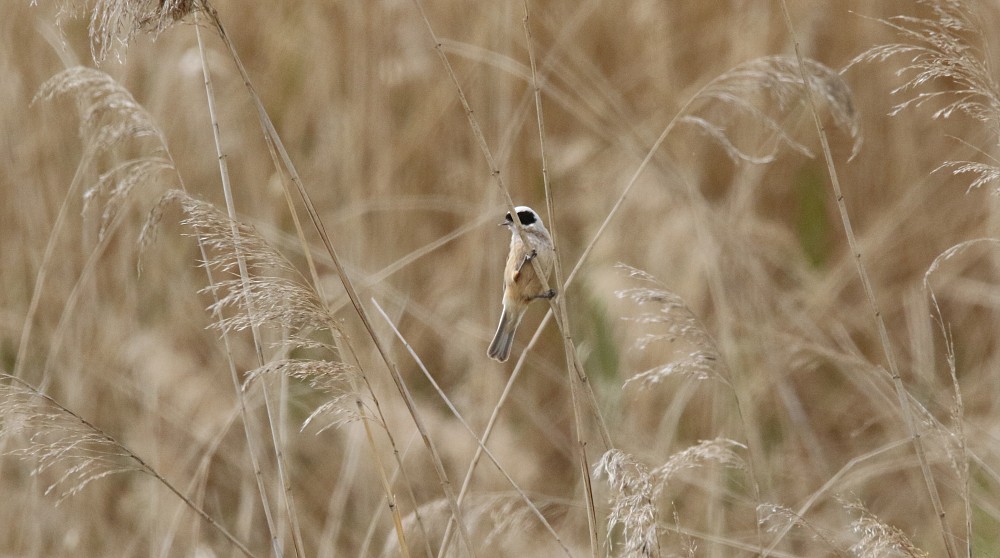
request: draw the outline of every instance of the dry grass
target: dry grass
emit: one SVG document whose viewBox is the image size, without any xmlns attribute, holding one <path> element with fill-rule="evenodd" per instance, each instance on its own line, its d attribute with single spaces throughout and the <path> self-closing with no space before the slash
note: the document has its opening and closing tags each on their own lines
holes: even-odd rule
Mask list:
<svg viewBox="0 0 1000 558">
<path fill-rule="evenodd" d="M 788 2 L 790 24 L 774 2 L 565 2 L 527 3 L 416 2 L 268 3 L 179 1 L 7 2 L 0 20 L 0 224 L 0 423 L 1 555 L 264 556 L 990 556 L 1000 553 L 1000 391 L 997 189 L 1000 91 L 990 30 L 1000 21 L 996 6 L 972 1 Z M 493 226 L 512 202 L 534 206 L 556 234 L 563 284 L 554 307 L 529 311 L 509 365 L 494 364 L 484 354 L 497 317 L 507 238 Z M 804 100 L 803 75 L 809 80 L 815 108 Z M 843 196 L 830 189 L 832 169 Z"/>
</svg>

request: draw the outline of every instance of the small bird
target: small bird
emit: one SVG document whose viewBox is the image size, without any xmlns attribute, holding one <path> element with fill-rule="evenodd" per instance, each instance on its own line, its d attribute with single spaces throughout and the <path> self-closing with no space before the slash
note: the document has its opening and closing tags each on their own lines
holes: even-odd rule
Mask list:
<svg viewBox="0 0 1000 558">
<path fill-rule="evenodd" d="M 514 209 L 517 217 L 523 228 L 529 246 L 525 245 L 510 213 L 500 225 L 509 228 L 512 234 L 510 248 L 504 271 L 503 309 L 496 333 L 487 353 L 490 358 L 503 362 L 508 359 L 516 330 L 524 315 L 529 303 L 537 299 L 552 299 L 556 293 L 551 289 L 543 292 L 542 282 L 535 272 L 536 268 L 548 278 L 554 264 L 555 254 L 551 238 L 537 213 L 528 206 L 519 206 Z"/>
</svg>

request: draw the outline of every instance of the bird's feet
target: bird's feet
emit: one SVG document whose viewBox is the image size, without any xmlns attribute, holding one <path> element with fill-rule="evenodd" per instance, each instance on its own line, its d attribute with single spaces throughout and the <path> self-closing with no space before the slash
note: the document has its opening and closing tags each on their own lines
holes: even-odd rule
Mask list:
<svg viewBox="0 0 1000 558">
<path fill-rule="evenodd" d="M 537 257 L 537 250 L 533 249 L 526 254 L 525 254 L 521 262 L 518 266 L 516 271 L 520 272 L 522 268 L 526 265 L 532 260 Z"/>
<path fill-rule="evenodd" d="M 554 289 L 550 289 L 546 291 L 537 295 L 533 298 L 537 299 L 550 300 L 554 298 L 557 294 Z"/>
</svg>

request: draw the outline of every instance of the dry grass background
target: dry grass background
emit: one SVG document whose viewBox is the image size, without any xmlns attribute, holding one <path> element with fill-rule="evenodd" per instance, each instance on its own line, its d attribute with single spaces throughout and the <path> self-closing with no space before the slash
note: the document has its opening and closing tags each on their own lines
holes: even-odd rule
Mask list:
<svg viewBox="0 0 1000 558">
<path fill-rule="evenodd" d="M 929 475 L 921 471 L 840 219 L 810 112 L 797 98 L 780 111 L 766 92 L 747 96 L 814 156 L 797 152 L 732 103 L 697 102 L 689 112 L 726 125 L 726 137 L 750 154 L 776 153 L 767 165 L 731 160 L 719 143 L 692 125 L 680 124 L 667 136 L 564 296 L 573 338 L 617 452 L 607 453 L 592 413 L 583 405 L 583 432 L 595 495 L 599 555 L 664 556 L 931 556 L 1000 554 L 1000 397 L 995 243 L 973 243 L 943 262 L 929 278 L 941 311 L 935 310 L 924 276 L 940 253 L 964 241 L 999 235 L 995 184 L 966 191 L 971 178 L 934 170 L 949 160 L 993 161 L 1000 111 L 980 122 L 963 113 L 935 119 L 941 99 L 888 116 L 893 106 L 916 93 L 960 89 L 962 82 L 945 78 L 893 96 L 906 55 L 844 69 L 864 144 L 851 160 L 852 140 L 820 105 L 846 204 L 926 450 Z M 0 257 L 0 365 L 125 446 L 163 479 L 135 472 L 107 475 L 60 501 L 75 482 L 117 467 L 137 468 L 104 439 L 73 443 L 90 429 L 9 379 L 4 396 L 0 554 L 12 556 L 231 556 L 240 552 L 164 485 L 168 481 L 260 557 L 272 552 L 226 352 L 213 319 L 198 247 L 176 206 L 167 207 L 137 274 L 138 239 L 151 207 L 181 179 L 192 196 L 225 208 L 192 15 L 153 37 L 142 33 L 99 66 L 131 93 L 159 128 L 176 167 L 132 187 L 107 234 L 101 235 L 103 208 L 121 202 L 105 192 L 83 199 L 102 174 L 129 158 L 153 153 L 156 138 L 134 138 L 92 155 L 71 96 L 31 103 L 42 84 L 68 66 L 93 66 L 86 6 L 6 1 L 0 21 Z M 377 301 L 473 430 L 481 434 L 545 306 L 530 311 L 507 366 L 484 357 L 499 311 L 500 272 L 509 238 L 493 224 L 507 211 L 418 10 L 412 2 L 219 2 L 214 5 L 403 378 L 456 492 L 477 447 L 370 302 Z M 701 88 L 733 68 L 763 56 L 794 54 L 780 2 L 557 2 L 532 3 L 530 19 L 541 76 L 547 159 L 563 266 L 571 270 L 663 128 Z M 323 293 L 386 415 L 384 428 L 372 423 L 377 462 L 359 420 L 325 430 L 301 422 L 332 396 L 296 378 L 249 385 L 247 403 L 277 534 L 287 556 L 399 555 L 376 464 L 391 476 L 412 556 L 435 553 L 449 512 L 434 467 L 395 386 L 351 306 L 314 230 L 306 227 Z M 424 5 L 515 202 L 544 211 L 542 168 L 522 3 L 453 2 Z M 531 496 L 574 556 L 591 555 L 580 461 L 561 337 L 551 323 L 527 357 L 487 446 L 518 486 Z M 238 214 L 308 278 L 306 261 L 250 97 L 225 47 L 201 16 L 222 137 Z M 867 49 L 901 39 L 880 17 L 934 15 L 930 5 L 897 0 L 834 2 L 790 0 L 788 8 L 803 55 L 838 71 Z M 564 555 L 493 463 L 481 460 L 462 514 L 481 556 Z M 262 403 L 262 389 L 269 390 L 303 545 L 295 549 Z M 292 332 L 267 328 L 264 358 L 318 358 L 321 349 L 274 346 Z M 249 331 L 231 335 L 231 359 L 241 376 L 259 365 Z M 999 21 L 995 3 L 948 3 L 988 30 Z M 994 64 L 998 46 L 966 30 L 957 33 L 979 49 L 953 53 Z M 636 373 L 673 363 L 675 373 L 625 385 Z M 386 431 L 392 434 L 406 471 L 397 477 Z M 19 352 L 32 297 L 38 302 L 24 350 Z M 954 383 L 941 324 L 953 342 Z M 939 511 L 928 492 L 927 476 L 935 480 Z M 619 261 L 650 274 L 631 278 Z M 414 521 L 418 505 L 430 545 Z M 453 555 L 467 553 L 455 536 Z"/>
</svg>

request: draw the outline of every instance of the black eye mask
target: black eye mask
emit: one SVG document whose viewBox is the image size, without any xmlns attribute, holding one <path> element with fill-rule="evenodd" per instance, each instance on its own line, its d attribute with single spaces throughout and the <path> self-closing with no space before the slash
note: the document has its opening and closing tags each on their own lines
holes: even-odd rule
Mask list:
<svg viewBox="0 0 1000 558">
<path fill-rule="evenodd" d="M 526 210 L 522 210 L 517 213 L 519 220 L 521 224 L 527 226 L 535 223 L 537 219 L 535 214 L 531 211 Z M 509 212 L 506 216 L 506 222 L 512 222 L 511 214 L 510 216 Z"/>
</svg>

